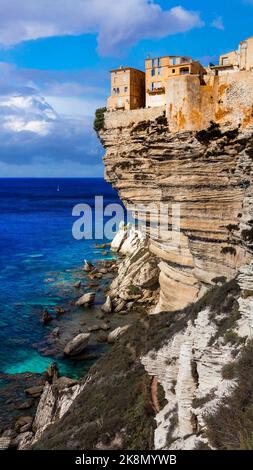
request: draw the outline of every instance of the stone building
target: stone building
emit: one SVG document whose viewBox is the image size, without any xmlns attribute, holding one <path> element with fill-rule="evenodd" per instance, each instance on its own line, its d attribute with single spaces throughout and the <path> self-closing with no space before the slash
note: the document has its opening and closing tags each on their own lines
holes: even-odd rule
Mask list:
<svg viewBox="0 0 253 470">
<path fill-rule="evenodd" d="M 167 87 L 169 87 L 170 78 L 186 75 L 194 75 L 199 76 L 202 80 L 205 70 L 198 61 L 193 61 L 191 57 L 183 56 L 165 56 L 146 60 L 146 107 L 162 106 L 166 104 Z"/>
<path fill-rule="evenodd" d="M 109 111 L 116 110 L 132 110 L 145 107 L 145 73 L 137 69 L 129 67 L 122 68 L 116 69 L 111 71 L 111 94 L 109 98 L 108 97 L 107 107 Z"/>
<path fill-rule="evenodd" d="M 228 72 L 249 71 L 253 71 L 253 37 L 252 37 L 240 42 L 237 50 L 229 52 L 220 56 L 219 61 L 219 65 L 210 68 L 218 74 L 223 74 Z"/>
</svg>

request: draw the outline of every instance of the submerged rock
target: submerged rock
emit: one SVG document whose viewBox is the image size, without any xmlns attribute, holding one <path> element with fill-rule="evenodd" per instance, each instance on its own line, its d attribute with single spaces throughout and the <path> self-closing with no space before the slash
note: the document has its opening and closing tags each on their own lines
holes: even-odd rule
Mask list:
<svg viewBox="0 0 253 470">
<path fill-rule="evenodd" d="M 42 321 L 44 325 L 46 325 L 50 323 L 53 319 L 52 314 L 51 316 L 47 309 L 45 309 L 42 316 Z"/>
<path fill-rule="evenodd" d="M 81 297 L 80 297 L 78 301 L 76 301 L 75 305 L 78 306 L 86 307 L 90 306 L 94 303 L 95 297 L 96 294 L 93 292 L 85 294 Z"/>
<path fill-rule="evenodd" d="M 81 333 L 78 335 L 69 342 L 67 344 L 64 349 L 64 354 L 70 356 L 74 356 L 79 354 L 85 349 L 89 342 L 90 337 L 90 333 Z"/>
</svg>

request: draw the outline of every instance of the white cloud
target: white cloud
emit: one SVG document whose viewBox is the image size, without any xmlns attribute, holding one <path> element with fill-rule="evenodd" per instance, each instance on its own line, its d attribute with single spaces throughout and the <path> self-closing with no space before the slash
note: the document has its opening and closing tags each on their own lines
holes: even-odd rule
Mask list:
<svg viewBox="0 0 253 470">
<path fill-rule="evenodd" d="M 0 96 L 0 176 L 61 176 L 91 176 L 95 168 L 97 176 L 102 175 L 102 149 L 92 128 L 92 122 L 90 118 L 67 118 L 56 113 L 51 105 L 43 98 L 38 95 L 27 95 L 14 94 L 7 96 Z"/>
<path fill-rule="evenodd" d="M 224 30 L 225 28 L 223 20 L 224 19 L 220 16 L 219 16 L 215 18 L 211 24 L 211 26 L 219 30 Z"/>
<path fill-rule="evenodd" d="M 204 26 L 198 13 L 186 10 L 180 6 L 165 10 L 153 0 L 74 0 L 55 0 L 27 0 L 23 3 L 19 0 L 1 0 L 0 33 L 0 43 L 7 46 L 16 44 L 22 41 L 61 35 L 76 35 L 88 33 L 97 34 L 98 38 L 98 50 L 101 55 L 113 54 L 122 48 L 126 48 L 145 38 L 161 38 L 173 34 L 187 31 L 193 28 Z"/>
</svg>

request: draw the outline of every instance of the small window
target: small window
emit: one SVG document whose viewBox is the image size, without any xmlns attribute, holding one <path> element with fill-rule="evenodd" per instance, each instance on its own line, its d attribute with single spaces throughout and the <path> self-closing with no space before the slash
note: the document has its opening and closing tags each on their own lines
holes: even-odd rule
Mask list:
<svg viewBox="0 0 253 470">
<path fill-rule="evenodd" d="M 128 89 L 128 87 L 126 85 L 124 88 L 124 92 L 127 93 Z"/>
<path fill-rule="evenodd" d="M 175 58 L 171 58 L 170 60 L 170 64 L 172 65 L 176 65 L 177 63 L 177 61 L 176 56 Z"/>
<path fill-rule="evenodd" d="M 151 76 L 155 76 L 155 68 L 152 68 L 151 72 Z"/>
<path fill-rule="evenodd" d="M 184 68 L 180 68 L 180 74 L 182 75 L 186 75 L 190 73 L 189 67 L 182 67 Z"/>
<path fill-rule="evenodd" d="M 158 58 L 154 58 L 156 59 L 152 59 L 152 67 L 154 68 L 160 66 L 160 59 Z"/>
<path fill-rule="evenodd" d="M 154 91 L 155 87 L 155 83 L 153 81 L 150 86 L 151 91 Z"/>
<path fill-rule="evenodd" d="M 223 59 L 222 57 L 222 65 L 229 65 L 229 58 L 228 57 L 224 57 Z"/>
<path fill-rule="evenodd" d="M 161 67 L 158 67 L 158 75 L 161 75 Z"/>
<path fill-rule="evenodd" d="M 176 69 L 172 69 L 172 74 L 175 74 L 176 73 Z"/>
</svg>

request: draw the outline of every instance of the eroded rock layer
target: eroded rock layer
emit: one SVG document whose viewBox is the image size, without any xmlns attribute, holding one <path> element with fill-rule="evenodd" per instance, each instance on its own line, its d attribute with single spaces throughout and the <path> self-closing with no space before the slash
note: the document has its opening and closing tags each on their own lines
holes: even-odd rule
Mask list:
<svg viewBox="0 0 253 470">
<path fill-rule="evenodd" d="M 155 311 L 176 310 L 185 306 L 200 297 L 207 286 L 217 281 L 220 276 L 229 280 L 235 276 L 240 266 L 247 264 L 252 258 L 253 239 L 252 176 L 253 142 L 253 127 L 221 128 L 213 122 L 207 130 L 196 132 L 187 132 L 171 133 L 164 115 L 149 118 L 149 109 L 143 110 L 142 119 L 146 110 L 148 120 L 130 123 L 128 118 L 124 127 L 122 115 L 119 126 L 108 112 L 105 116 L 105 127 L 100 132 L 100 139 L 106 151 L 104 159 L 106 169 L 105 177 L 118 191 L 124 204 L 133 204 L 142 209 L 134 213 L 136 219 L 141 220 L 146 209 L 150 221 L 144 229 L 150 238 L 150 251 L 158 257 L 160 272 L 160 299 Z M 169 213 L 168 228 L 159 222 L 159 232 L 153 231 L 156 224 L 155 208 L 167 203 Z M 172 235 L 172 210 L 177 214 L 180 209 L 180 244 L 171 245 Z M 176 221 L 178 230 L 178 214 Z"/>
</svg>

